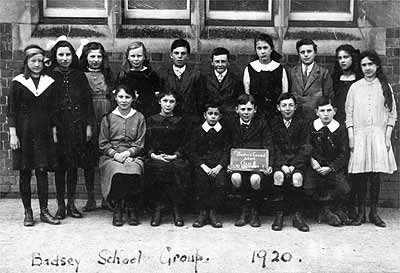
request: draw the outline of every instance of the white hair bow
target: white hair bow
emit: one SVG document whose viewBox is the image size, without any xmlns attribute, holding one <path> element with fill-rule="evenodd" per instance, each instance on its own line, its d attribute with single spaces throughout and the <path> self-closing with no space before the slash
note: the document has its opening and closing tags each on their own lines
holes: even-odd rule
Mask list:
<svg viewBox="0 0 400 273">
<path fill-rule="evenodd" d="M 89 39 L 81 39 L 80 41 L 81 43 L 79 47 L 78 47 L 76 51 L 76 55 L 77 55 L 79 59 L 82 54 L 83 48 L 83 47 L 89 43 L 90 42 Z"/>
</svg>

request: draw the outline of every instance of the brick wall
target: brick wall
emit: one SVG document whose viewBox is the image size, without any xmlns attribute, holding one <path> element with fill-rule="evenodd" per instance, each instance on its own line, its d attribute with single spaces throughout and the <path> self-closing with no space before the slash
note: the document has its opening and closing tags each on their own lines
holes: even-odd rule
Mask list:
<svg viewBox="0 0 400 273">
<path fill-rule="evenodd" d="M 9 147 L 8 132 L 8 128 L 5 115 L 10 80 L 18 73 L 22 65 L 22 56 L 21 52 L 14 50 L 12 43 L 12 33 L 11 24 L 0 24 L 0 39 L 1 43 L 0 74 L 1 81 L 0 100 L 0 197 L 18 197 L 18 172 L 11 170 L 11 155 Z M 400 97 L 400 28 L 388 28 L 386 31 L 386 49 L 387 55 L 382 57 L 385 72 L 393 88 L 398 102 Z M 399 173 L 397 172 L 393 175 L 385 175 L 385 180 L 382 186 L 381 193 L 381 205 L 391 207 L 400 207 L 400 198 Z M 249 54 L 237 54 L 233 53 L 232 60 L 232 70 L 240 74 L 244 67 L 253 59 L 253 55 Z M 149 56 L 152 65 L 156 70 L 169 63 L 169 54 L 153 52 Z M 205 70 L 209 68 L 209 53 L 199 53 L 191 55 L 191 62 L 197 65 L 201 70 Z M 393 134 L 393 144 L 398 164 L 400 161 L 399 129 L 397 124 Z M 122 53 L 113 51 L 110 55 L 110 61 L 115 75 L 122 57 Z M 86 198 L 83 177 L 80 169 L 79 178 L 79 183 L 77 189 L 77 198 Z M 326 65 L 331 68 L 335 58 L 332 56 L 318 56 L 318 61 Z M 297 61 L 297 56 L 293 55 L 286 55 L 282 62 L 289 66 L 294 65 Z M 49 188 L 50 196 L 54 197 L 55 190 L 54 185 L 54 174 L 49 174 Z M 96 194 L 100 198 L 100 188 L 96 182 Z M 36 187 L 33 177 L 32 192 L 36 193 Z"/>
</svg>

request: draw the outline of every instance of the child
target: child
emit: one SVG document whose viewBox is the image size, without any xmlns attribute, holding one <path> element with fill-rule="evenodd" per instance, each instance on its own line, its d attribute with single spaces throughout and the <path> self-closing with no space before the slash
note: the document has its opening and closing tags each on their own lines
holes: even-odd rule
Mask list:
<svg viewBox="0 0 400 273">
<path fill-rule="evenodd" d="M 60 219 L 65 219 L 65 209 L 67 210 L 67 215 L 76 218 L 81 218 L 82 214 L 75 206 L 75 193 L 77 182 L 77 168 L 81 167 L 86 170 L 94 168 L 97 163 L 91 154 L 93 152 L 88 149 L 88 143 L 92 137 L 92 129 L 94 125 L 94 113 L 90 90 L 91 88 L 84 73 L 78 69 L 78 60 L 73 47 L 68 41 L 58 41 L 51 50 L 51 59 L 50 76 L 55 79 L 57 87 L 57 111 L 56 116 L 58 121 L 57 133 L 59 166 L 55 174 L 55 178 L 58 206 L 58 210 L 56 216 Z M 68 201 L 67 208 L 65 208 L 64 197 L 65 191 L 65 176 L 67 176 L 67 191 Z"/>
<path fill-rule="evenodd" d="M 108 62 L 108 58 L 104 48 L 99 42 L 90 42 L 83 47 L 82 54 L 80 58 L 80 68 L 84 71 L 90 85 L 95 118 L 95 125 L 93 129 L 93 136 L 91 140 L 88 144 L 93 156 L 97 163 L 99 154 L 95 151 L 98 150 L 98 133 L 102 117 L 110 111 L 110 93 L 113 87 L 113 79 L 110 67 Z M 91 211 L 96 209 L 96 204 L 94 192 L 94 168 L 84 170 L 85 182 L 88 198 L 86 205 L 83 207 L 83 211 Z M 105 205 L 104 199 L 102 206 Z"/>
<path fill-rule="evenodd" d="M 342 209 L 347 196 L 350 190 L 344 175 L 344 170 L 346 163 L 346 157 L 348 146 L 346 131 L 343 125 L 339 124 L 334 118 L 336 110 L 332 99 L 323 96 L 318 99 L 315 111 L 318 118 L 312 122 L 309 128 L 309 142 L 311 149 L 311 156 L 310 160 L 311 168 L 309 178 L 306 185 L 307 189 L 316 189 L 316 197 L 321 206 L 321 211 L 319 215 L 319 222 L 323 221 L 332 226 L 340 226 L 344 224 L 349 224 L 349 219 Z"/>
<path fill-rule="evenodd" d="M 295 115 L 296 107 L 296 100 L 292 93 L 283 93 L 278 98 L 278 103 L 277 108 L 281 115 L 273 120 L 271 125 L 275 156 L 274 165 L 274 184 L 273 188 L 275 193 L 276 209 L 276 217 L 272 225 L 272 229 L 276 231 L 282 230 L 283 224 L 284 204 L 290 202 L 295 211 L 293 222 L 293 226 L 299 230 L 307 233 L 309 229 L 302 216 L 304 194 L 303 189 L 303 181 L 306 157 L 306 149 L 307 127 L 305 122 L 297 115 Z"/>
<path fill-rule="evenodd" d="M 269 127 L 262 117 L 256 116 L 256 105 L 255 98 L 251 95 L 243 94 L 238 97 L 236 111 L 239 117 L 232 120 L 232 124 L 230 124 L 230 128 L 232 135 L 232 148 L 265 149 L 269 150 L 269 166 L 268 170 L 264 170 L 247 172 L 232 172 L 228 166 L 228 170 L 231 174 L 231 181 L 234 187 L 240 190 L 243 200 L 241 217 L 235 223 L 236 226 L 243 226 L 249 223 L 253 227 L 260 227 L 261 225 L 258 212 L 263 198 L 261 190 L 266 175 L 272 173 L 273 157 L 273 149 L 271 132 Z M 251 205 L 251 215 L 250 222 L 248 213 L 249 205 Z"/>
<path fill-rule="evenodd" d="M 223 200 L 223 194 L 226 176 L 224 170 L 228 164 L 229 158 L 229 135 L 226 127 L 221 125 L 219 121 L 221 117 L 221 106 L 215 102 L 211 102 L 205 106 L 203 115 L 205 120 L 203 124 L 193 130 L 191 141 L 191 160 L 194 166 L 194 181 L 196 193 L 196 199 L 198 208 L 200 213 L 193 223 L 193 227 L 199 228 L 204 226 L 208 221 L 214 228 L 222 228 L 222 223 L 217 214 Z"/>
<path fill-rule="evenodd" d="M 397 118 L 396 104 L 393 96 L 393 92 L 382 70 L 381 61 L 376 52 L 372 51 L 366 51 L 360 54 L 360 65 L 364 78 L 358 81 L 351 86 L 348 93 L 345 107 L 346 111 L 346 124 L 348 131 L 350 150 L 350 157 L 348 169 L 349 174 L 352 174 L 356 193 L 358 198 L 358 214 L 352 225 L 361 225 L 365 220 L 365 205 L 367 186 L 368 180 L 370 184 L 370 206 L 369 221 L 377 226 L 382 227 L 386 226 L 385 222 L 377 215 L 377 207 L 379 198 L 381 179 L 381 173 L 393 173 L 397 168 L 391 143 L 391 134 Z"/>
<path fill-rule="evenodd" d="M 254 96 L 256 101 L 257 110 L 260 114 L 264 115 L 269 122 L 279 113 L 276 110 L 277 99 L 281 93 L 288 92 L 288 84 L 287 75 L 285 70 L 278 61 L 280 60 L 282 56 L 274 50 L 273 38 L 267 34 L 259 34 L 254 40 L 254 46 L 258 59 L 248 64 L 244 71 L 243 81 L 245 92 Z"/>
<path fill-rule="evenodd" d="M 116 87 L 115 96 L 117 107 L 102 119 L 99 137 L 99 147 L 102 153 L 99 164 L 102 193 L 104 198 L 112 201 L 114 208 L 112 224 L 115 226 L 123 226 L 122 207 L 122 202 L 125 202 L 128 218 L 127 216 L 128 225 L 139 225 L 137 205 L 138 205 L 142 194 L 141 177 L 143 173 L 143 160 L 142 156 L 143 152 L 146 127 L 144 116 L 136 110 L 131 108 L 135 95 L 134 91 L 122 85 Z"/>
<path fill-rule="evenodd" d="M 184 221 L 180 213 L 180 208 L 182 201 L 183 193 L 182 182 L 189 179 L 190 172 L 188 169 L 189 165 L 184 156 L 183 148 L 185 144 L 187 129 L 185 120 L 180 116 L 174 114 L 174 110 L 177 104 L 177 95 L 170 92 L 161 92 L 159 95 L 159 102 L 161 109 L 160 113 L 152 116 L 147 119 L 146 144 L 146 148 L 149 158 L 146 162 L 146 179 L 149 184 L 147 188 L 150 195 L 155 202 L 155 210 L 152 218 L 150 222 L 151 226 L 159 226 L 161 223 L 161 208 L 168 202 L 172 203 L 174 223 L 177 226 L 184 226 Z"/>
<path fill-rule="evenodd" d="M 146 48 L 142 42 L 138 41 L 129 45 L 124 56 L 118 78 L 118 83 L 125 85 L 135 93 L 135 108 L 147 117 L 157 112 L 155 105 L 156 99 L 156 95 L 160 90 L 159 82 L 160 80 L 158 75 L 155 71 L 151 69 L 147 60 L 147 52 Z"/>
<path fill-rule="evenodd" d="M 317 52 L 317 46 L 311 39 L 301 39 L 296 43 L 296 47 L 301 63 L 296 65 L 291 69 L 289 74 L 290 92 L 294 94 L 298 104 L 299 112 L 303 113 L 305 120 L 313 121 L 314 115 L 314 110 L 318 99 L 322 96 L 326 96 L 333 99 L 334 95 L 331 76 L 329 75 L 329 71 L 316 62 L 315 59 Z"/>
<path fill-rule="evenodd" d="M 221 101 L 223 109 L 224 114 L 224 118 L 232 118 L 235 114 L 235 106 L 236 100 L 239 95 L 243 93 L 243 87 L 242 83 L 236 75 L 229 69 L 230 63 L 230 54 L 227 48 L 219 47 L 214 49 L 211 53 L 211 62 L 212 70 L 207 74 L 206 79 L 206 101 Z"/>
<path fill-rule="evenodd" d="M 199 71 L 191 68 L 187 65 L 190 53 L 190 46 L 187 40 L 181 39 L 177 39 L 171 44 L 170 57 L 172 61 L 172 65 L 165 69 L 160 73 L 161 83 L 161 90 L 168 90 L 175 93 L 179 96 L 178 101 L 178 106 L 176 110 L 176 114 L 182 115 L 185 117 L 191 117 L 196 122 L 202 110 L 202 105 L 204 98 L 204 80 Z"/>
<path fill-rule="evenodd" d="M 44 64 L 44 50 L 38 46 L 34 45 L 30 45 L 24 49 L 24 64 L 23 73 L 19 74 L 12 80 L 10 92 L 8 99 L 8 110 L 7 115 L 10 134 L 10 147 L 13 152 L 13 169 L 19 170 L 20 174 L 20 179 L 19 184 L 21 197 L 25 211 L 24 226 L 34 226 L 33 214 L 31 206 L 31 188 L 30 184 L 32 171 L 34 169 L 37 183 L 37 190 L 40 207 L 40 218 L 42 222 L 56 225 L 61 223 L 48 211 L 48 182 L 47 171 L 55 167 L 56 163 L 55 145 L 53 139 L 53 131 L 55 131 L 55 120 L 53 119 L 56 107 L 54 80 L 48 76 L 43 74 Z"/>
</svg>

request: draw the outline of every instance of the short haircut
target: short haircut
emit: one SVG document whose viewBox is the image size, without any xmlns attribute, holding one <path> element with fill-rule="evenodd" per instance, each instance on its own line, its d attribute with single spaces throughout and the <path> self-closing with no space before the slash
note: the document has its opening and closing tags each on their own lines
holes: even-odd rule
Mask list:
<svg viewBox="0 0 400 273">
<path fill-rule="evenodd" d="M 205 113 L 207 112 L 209 108 L 217 108 L 221 114 L 223 111 L 223 109 L 222 104 L 220 100 L 212 100 L 208 102 L 204 105 L 203 110 L 204 114 Z"/>
<path fill-rule="evenodd" d="M 237 98 L 237 102 L 236 105 L 243 105 L 248 103 L 249 102 L 255 106 L 256 104 L 256 102 L 254 96 L 247 94 L 243 94 L 241 95 Z"/>
<path fill-rule="evenodd" d="M 277 105 L 279 105 L 281 101 L 289 99 L 292 99 L 296 105 L 297 103 L 295 96 L 291 93 L 285 92 L 287 93 L 283 93 L 278 97 L 277 101 Z"/>
<path fill-rule="evenodd" d="M 336 104 L 335 104 L 334 100 L 326 96 L 324 96 L 320 97 L 317 101 L 316 108 L 317 109 L 320 107 L 331 104 L 333 108 L 336 108 Z"/>
<path fill-rule="evenodd" d="M 185 47 L 187 49 L 187 53 L 190 54 L 190 45 L 188 41 L 184 39 L 181 38 L 179 39 L 174 40 L 172 44 L 171 45 L 171 50 L 170 50 L 171 52 L 175 49 L 179 47 Z"/>
<path fill-rule="evenodd" d="M 222 47 L 218 47 L 214 49 L 213 49 L 211 53 L 211 58 L 212 60 L 214 56 L 225 55 L 227 55 L 228 60 L 230 60 L 230 54 L 229 50 L 225 49 L 227 48 Z"/>
<path fill-rule="evenodd" d="M 299 48 L 304 45 L 312 45 L 315 52 L 317 52 L 317 46 L 314 42 L 313 40 L 306 38 L 304 39 L 302 39 L 296 42 L 296 49 L 299 54 Z"/>
</svg>

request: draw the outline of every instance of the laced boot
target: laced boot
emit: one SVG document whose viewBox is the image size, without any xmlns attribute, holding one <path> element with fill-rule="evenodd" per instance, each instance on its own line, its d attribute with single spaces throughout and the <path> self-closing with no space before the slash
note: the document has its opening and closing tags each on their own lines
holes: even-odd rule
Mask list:
<svg viewBox="0 0 400 273">
<path fill-rule="evenodd" d="M 59 225 L 60 223 L 60 222 L 55 216 L 51 215 L 48 209 L 49 208 L 42 208 L 40 214 L 40 219 L 42 222 L 54 225 Z"/>
<path fill-rule="evenodd" d="M 207 222 L 207 214 L 206 210 L 202 209 L 199 214 L 198 216 L 193 223 L 192 226 L 196 228 L 200 228 L 204 226 Z"/>
<path fill-rule="evenodd" d="M 242 211 L 240 217 L 235 222 L 235 226 L 240 227 L 244 226 L 245 225 L 249 222 L 249 206 L 247 202 L 242 206 Z"/>
<path fill-rule="evenodd" d="M 352 220 L 351 225 L 355 226 L 359 226 L 366 222 L 366 213 L 365 202 L 362 202 L 358 207 L 358 212 L 356 217 Z"/>
<path fill-rule="evenodd" d="M 271 226 L 272 230 L 277 231 L 281 231 L 283 227 L 283 218 L 284 214 L 283 211 L 278 211 L 277 210 L 275 219 Z"/>
<path fill-rule="evenodd" d="M 329 207 L 324 207 L 323 211 L 322 212 L 319 216 L 319 222 L 324 222 L 328 224 L 329 225 L 337 227 L 341 226 L 341 219 L 337 215 L 333 213 Z"/>
<path fill-rule="evenodd" d="M 377 204 L 375 203 L 371 203 L 370 211 L 369 215 L 369 219 L 370 223 L 372 223 L 379 227 L 386 227 L 386 223 L 378 216 L 377 211 Z"/>
<path fill-rule="evenodd" d="M 255 227 L 260 227 L 261 225 L 261 223 L 259 217 L 259 213 L 257 208 L 253 207 L 251 211 L 251 218 L 249 224 L 250 222 L 250 226 Z"/>
<path fill-rule="evenodd" d="M 112 222 L 113 226 L 117 226 L 118 227 L 123 225 L 122 212 L 122 206 L 121 201 L 117 201 L 115 204 L 115 206 L 113 212 L 113 218 Z"/>
<path fill-rule="evenodd" d="M 215 209 L 211 209 L 209 214 L 209 218 L 211 226 L 215 228 L 222 228 L 223 226 L 222 222 L 219 218 L 217 214 Z"/>
<path fill-rule="evenodd" d="M 96 201 L 94 197 L 94 193 L 89 193 L 88 196 L 89 196 L 87 201 L 85 205 L 82 209 L 84 212 L 88 212 L 93 211 L 97 209 Z"/>
<path fill-rule="evenodd" d="M 157 226 L 159 226 L 161 223 L 161 205 L 159 204 L 157 204 L 155 208 L 155 210 L 150 222 L 150 225 L 154 227 Z"/>
<path fill-rule="evenodd" d="M 127 208 L 127 220 L 129 225 L 136 226 L 140 224 L 140 222 L 138 218 L 138 214 L 136 208 L 132 207 L 128 207 L 130 208 Z"/>
<path fill-rule="evenodd" d="M 184 226 L 184 221 L 182 216 L 180 215 L 179 208 L 176 204 L 173 208 L 173 217 L 174 225 L 179 227 Z"/>
<path fill-rule="evenodd" d="M 32 226 L 34 225 L 33 212 L 31 208 L 25 208 L 25 213 L 23 225 L 27 227 Z"/>
<path fill-rule="evenodd" d="M 309 231 L 309 227 L 306 223 L 303 217 L 301 212 L 295 212 L 295 213 L 293 217 L 293 222 L 292 220 L 293 227 L 295 227 L 300 231 L 304 232 L 308 232 Z"/>
<path fill-rule="evenodd" d="M 352 222 L 346 213 L 340 208 L 338 209 L 334 212 L 340 219 L 342 224 L 343 225 L 351 225 Z"/>
<path fill-rule="evenodd" d="M 66 209 L 65 202 L 63 198 L 61 200 L 61 198 L 57 200 L 58 204 L 58 208 L 56 214 L 55 213 L 55 218 L 59 219 L 57 220 L 62 220 L 66 218 Z"/>
<path fill-rule="evenodd" d="M 75 205 L 75 200 L 73 199 L 69 199 L 67 205 L 66 212 L 67 210 L 67 215 L 74 218 L 82 218 L 83 216 L 81 212 L 79 212 Z"/>
</svg>

